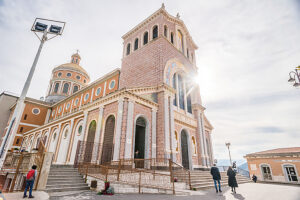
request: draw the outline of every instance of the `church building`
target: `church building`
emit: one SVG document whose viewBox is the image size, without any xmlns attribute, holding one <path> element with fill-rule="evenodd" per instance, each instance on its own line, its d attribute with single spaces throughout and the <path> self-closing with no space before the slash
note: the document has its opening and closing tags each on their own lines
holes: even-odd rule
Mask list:
<svg viewBox="0 0 300 200">
<path fill-rule="evenodd" d="M 213 152 L 211 135 L 213 127 L 205 116 L 205 109 L 202 104 L 199 87 L 194 80 L 198 72 L 195 53 L 197 47 L 184 23 L 179 15 L 175 17 L 169 14 L 162 5 L 162 7 L 121 37 L 124 45 L 121 68 L 112 71 L 92 82 L 87 71 L 80 64 L 81 58 L 78 52 L 72 55 L 70 62 L 56 67 L 52 70 L 52 74 L 45 100 L 26 98 L 21 119 L 17 122 L 16 136 L 12 148 L 22 148 L 29 152 L 38 147 L 42 140 L 48 152 L 53 152 L 53 164 L 74 164 L 81 153 L 84 157 L 84 161 L 100 164 L 121 159 L 150 159 L 159 158 L 170 159 L 188 169 L 198 169 L 210 167 L 213 162 Z M 86 145 L 85 152 L 82 152 L 82 145 Z"/>
</svg>

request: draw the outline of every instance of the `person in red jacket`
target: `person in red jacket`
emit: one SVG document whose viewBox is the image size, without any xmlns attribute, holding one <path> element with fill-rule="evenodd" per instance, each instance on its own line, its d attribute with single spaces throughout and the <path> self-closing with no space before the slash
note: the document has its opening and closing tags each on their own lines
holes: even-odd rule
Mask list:
<svg viewBox="0 0 300 200">
<path fill-rule="evenodd" d="M 35 179 L 37 175 L 37 171 L 36 170 L 37 166 L 35 165 L 33 165 L 31 170 L 27 173 L 26 180 L 26 184 L 24 192 L 23 198 L 26 198 L 27 196 L 27 191 L 29 188 L 29 198 L 34 198 L 34 196 L 32 196 L 32 191 Z"/>
</svg>

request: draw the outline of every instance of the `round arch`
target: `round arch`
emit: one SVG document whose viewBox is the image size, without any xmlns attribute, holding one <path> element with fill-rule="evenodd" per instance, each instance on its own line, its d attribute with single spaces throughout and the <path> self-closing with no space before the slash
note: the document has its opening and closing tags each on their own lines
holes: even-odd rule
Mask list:
<svg viewBox="0 0 300 200">
<path fill-rule="evenodd" d="M 179 131 L 180 137 L 179 135 L 180 145 L 180 152 L 181 160 L 183 167 L 186 167 L 191 170 L 193 169 L 192 157 L 191 140 L 190 134 L 188 130 L 185 128 L 181 128 L 180 133 Z M 183 146 L 183 142 L 185 142 L 185 141 L 182 141 L 184 139 L 182 134 L 185 133 L 186 138 L 186 143 Z M 183 161 L 183 157 L 185 160 L 186 158 L 189 159 L 184 161 L 186 162 L 185 164 L 186 166 L 183 165 L 184 159 Z M 187 149 L 184 149 L 185 148 Z"/>
<path fill-rule="evenodd" d="M 66 160 L 69 144 L 70 136 L 72 133 L 72 132 L 71 128 L 69 124 L 66 124 L 62 130 L 61 134 L 61 139 L 58 150 L 58 154 L 57 158 L 56 163 L 63 164 L 67 161 Z"/>
<path fill-rule="evenodd" d="M 101 159 L 101 164 L 104 164 L 111 161 L 113 157 L 114 138 L 115 132 L 116 123 L 116 119 L 114 114 L 110 114 L 106 117 L 104 125 L 104 130 L 101 143 L 102 145 Z"/>
<path fill-rule="evenodd" d="M 74 134 L 72 145 L 70 152 L 71 152 L 70 157 L 70 163 L 72 163 L 73 164 L 75 160 L 78 144 L 79 141 L 83 141 L 84 136 L 83 129 L 83 119 L 81 119 L 77 121 L 75 127 L 73 134 Z M 79 130 L 80 129 L 82 130 Z"/>
<path fill-rule="evenodd" d="M 135 158 L 136 143 L 137 135 L 136 136 L 137 131 L 143 131 L 141 127 L 141 130 L 137 130 L 137 122 L 140 118 L 144 120 L 145 121 L 144 134 L 144 153 L 143 151 L 144 158 L 142 159 L 149 159 L 150 157 L 150 133 L 150 124 L 148 118 L 143 114 L 137 114 L 134 121 L 133 138 L 132 155 L 131 154 L 132 158 Z"/>
</svg>

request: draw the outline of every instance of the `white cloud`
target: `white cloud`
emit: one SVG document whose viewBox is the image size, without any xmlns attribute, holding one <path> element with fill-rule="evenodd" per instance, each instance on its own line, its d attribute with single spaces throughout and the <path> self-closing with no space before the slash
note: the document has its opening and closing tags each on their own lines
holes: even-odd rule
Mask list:
<svg viewBox="0 0 300 200">
<path fill-rule="evenodd" d="M 214 151 L 217 158 L 226 158 L 227 154 L 224 143 L 227 139 L 232 142 L 232 155 L 238 159 L 247 153 L 265 149 L 298 145 L 300 131 L 299 120 L 300 107 L 299 102 L 300 92 L 287 84 L 288 74 L 295 66 L 299 65 L 300 49 L 300 4 L 296 1 L 265 0 L 249 1 L 237 1 L 233 0 L 221 1 L 178 1 L 165 1 L 166 9 L 175 16 L 178 11 L 188 27 L 193 38 L 199 47 L 196 55 L 201 79 L 201 93 L 207 115 L 214 127 L 213 136 L 215 147 Z M 82 57 L 82 65 L 89 72 L 93 80 L 117 67 L 121 67 L 122 45 L 121 36 L 156 10 L 161 6 L 162 1 L 80 1 L 76 0 L 62 1 L 58 0 L 46 1 L 27 1 L 5 0 L 0 3 L 0 91 L 7 90 L 20 93 L 38 46 L 39 42 L 31 32 L 30 28 L 35 17 L 41 17 L 66 21 L 67 25 L 63 36 L 47 42 L 44 47 L 28 95 L 37 98 L 45 95 L 52 68 L 58 65 L 69 61 L 70 55 L 78 48 Z"/>
</svg>

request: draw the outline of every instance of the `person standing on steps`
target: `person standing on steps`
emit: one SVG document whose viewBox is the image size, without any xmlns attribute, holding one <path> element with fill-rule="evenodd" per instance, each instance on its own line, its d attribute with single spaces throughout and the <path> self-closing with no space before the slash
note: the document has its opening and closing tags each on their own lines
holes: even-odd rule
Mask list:
<svg viewBox="0 0 300 200">
<path fill-rule="evenodd" d="M 212 166 L 210 172 L 213 178 L 216 191 L 216 193 L 221 192 L 222 192 L 221 188 L 220 179 L 221 181 L 221 176 L 219 170 L 216 166 L 216 164 L 214 164 L 213 167 Z M 218 188 L 217 186 L 217 182 L 218 184 L 219 187 Z M 218 189 L 219 188 L 219 191 Z"/>
<path fill-rule="evenodd" d="M 237 181 L 236 178 L 236 172 L 232 169 L 231 165 L 228 169 L 227 173 L 228 179 L 228 185 L 230 186 L 233 193 L 236 193 L 236 189 L 234 188 L 238 187 Z"/>
<path fill-rule="evenodd" d="M 33 165 L 31 170 L 27 173 L 26 180 L 26 184 L 24 192 L 23 198 L 26 198 L 27 196 L 27 191 L 29 188 L 29 198 L 34 198 L 34 196 L 32 196 L 32 191 L 35 179 L 37 175 L 37 171 L 36 170 L 37 166 L 35 165 Z"/>
</svg>

